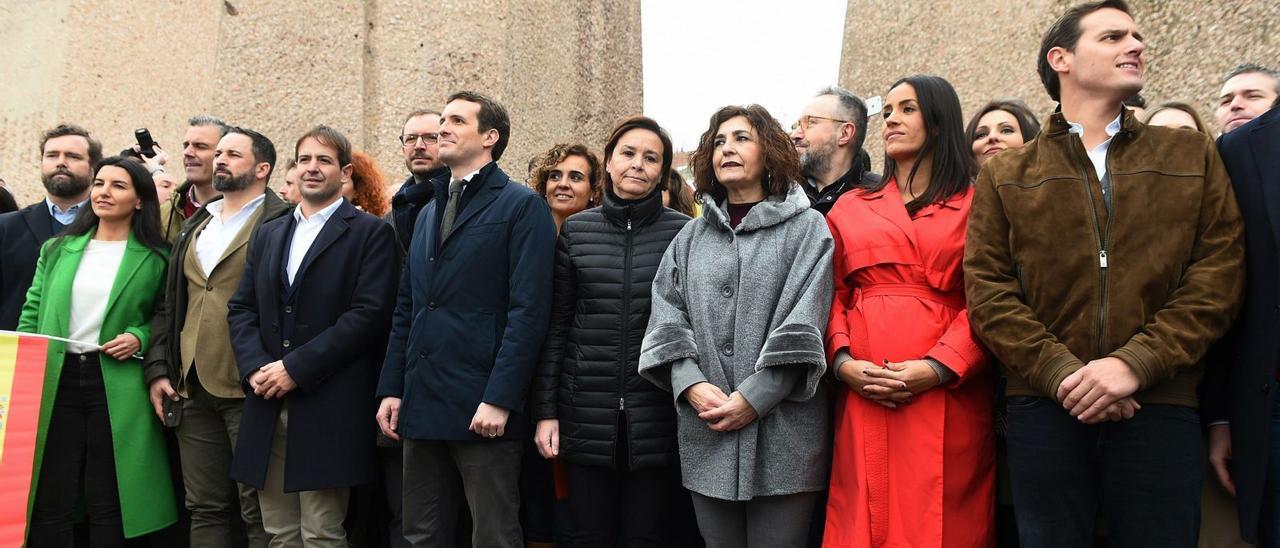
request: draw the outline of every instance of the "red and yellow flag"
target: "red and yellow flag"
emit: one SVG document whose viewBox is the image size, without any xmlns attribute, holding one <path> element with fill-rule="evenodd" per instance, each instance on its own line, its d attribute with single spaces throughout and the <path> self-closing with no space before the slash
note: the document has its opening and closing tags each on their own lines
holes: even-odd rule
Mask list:
<svg viewBox="0 0 1280 548">
<path fill-rule="evenodd" d="M 25 539 L 28 494 L 30 490 L 48 344 L 48 340 L 42 337 L 0 333 L 0 502 L 0 530 L 0 546 L 21 546 Z"/>
</svg>

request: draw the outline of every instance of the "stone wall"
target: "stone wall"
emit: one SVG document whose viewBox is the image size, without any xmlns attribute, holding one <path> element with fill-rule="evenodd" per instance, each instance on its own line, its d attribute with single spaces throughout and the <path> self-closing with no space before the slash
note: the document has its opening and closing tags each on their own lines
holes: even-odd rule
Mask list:
<svg viewBox="0 0 1280 548">
<path fill-rule="evenodd" d="M 301 3 L 273 0 L 180 0 L 172 2 L 131 2 L 120 0 L 39 0 L 7 3 L 0 11 L 0 50 L 6 59 L 0 65 L 0 172 L 23 204 L 40 197 L 38 139 L 42 131 L 64 121 L 83 125 L 102 141 L 107 155 L 133 144 L 133 130 L 145 126 L 176 159 L 187 117 L 205 112 L 263 132 L 275 141 L 281 159 L 292 156 L 294 140 L 310 126 L 323 122 L 345 132 L 356 147 L 374 155 L 393 181 L 406 176 L 397 139 L 406 113 L 425 106 L 439 109 L 450 92 L 468 88 L 491 95 L 504 104 L 512 115 L 512 140 L 500 164 L 516 178 L 524 179 L 527 160 L 556 142 L 577 139 L 600 148 L 613 121 L 643 109 L 639 0 L 581 3 L 544 0 L 317 0 Z"/>
<path fill-rule="evenodd" d="M 992 98 L 1013 97 L 1023 98 L 1037 113 L 1047 114 L 1054 106 L 1038 79 L 1035 68 L 1040 40 L 1047 27 L 1076 0 L 994 0 L 987 2 L 940 2 L 932 0 L 849 0 L 839 82 L 861 96 L 883 95 L 894 80 L 913 73 L 930 73 L 946 77 L 958 90 L 966 115 Z M 1193 103 L 1212 126 L 1213 101 L 1220 89 L 1222 75 L 1240 62 L 1251 61 L 1275 67 L 1280 64 L 1280 3 L 1248 0 L 1130 0 L 1130 5 L 1146 41 L 1149 60 L 1143 94 L 1151 106 L 1166 99 Z M 869 125 L 867 148 L 878 168 L 882 163 L 882 125 L 876 116 Z"/>
</svg>

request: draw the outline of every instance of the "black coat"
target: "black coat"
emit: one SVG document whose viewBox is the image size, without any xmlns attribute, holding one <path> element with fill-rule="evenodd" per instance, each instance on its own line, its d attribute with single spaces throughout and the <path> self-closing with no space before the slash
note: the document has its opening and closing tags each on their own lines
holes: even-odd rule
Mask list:
<svg viewBox="0 0 1280 548">
<path fill-rule="evenodd" d="M 389 220 L 395 229 L 401 248 L 406 254 L 413 234 L 416 220 L 423 208 L 433 200 L 435 192 L 433 181 L 443 178 L 447 183 L 450 171 L 447 167 L 441 167 L 427 173 L 427 182 L 418 183 L 412 175 L 407 178 L 392 198 L 392 209 Z"/>
<path fill-rule="evenodd" d="M 289 421 L 284 488 L 286 492 L 347 487 L 370 482 L 377 478 L 376 429 L 374 390 L 393 309 L 400 262 L 393 227 L 344 201 L 327 221 L 307 253 L 290 287 L 286 287 L 285 263 L 296 222 L 292 213 L 263 224 L 250 247 L 240 285 L 227 307 L 231 338 L 246 395 L 239 434 L 231 468 L 231 479 L 262 489 L 282 399 L 261 399 L 248 388 L 248 377 L 262 366 L 280 359 L 298 387 L 287 394 Z"/>
<path fill-rule="evenodd" d="M 1221 137 L 1218 142 L 1219 151 L 1230 175 L 1244 222 L 1246 245 L 1246 283 L 1242 309 L 1232 330 L 1211 355 L 1213 363 L 1208 364 L 1202 407 L 1206 422 L 1230 420 L 1232 443 L 1232 467 L 1242 538 L 1250 542 L 1256 542 L 1266 476 L 1272 400 L 1280 359 L 1280 286 L 1276 282 L 1280 277 L 1280 155 L 1280 109 L 1273 109 L 1257 119 Z"/>
<path fill-rule="evenodd" d="M 438 235 L 446 204 L 434 199 L 423 209 L 416 223 L 407 265 L 401 278 L 392 329 L 377 395 L 402 398 L 397 431 L 404 439 L 488 441 L 468 429 L 481 402 L 511 411 L 501 440 L 521 440 L 532 436 L 525 410 L 539 347 L 544 339 L 550 307 L 555 228 L 545 199 L 509 177 L 491 162 L 468 184 L 452 230 L 442 243 Z M 447 197 L 448 179 L 435 179 L 435 195 Z"/>
<path fill-rule="evenodd" d="M 41 246 L 52 237 L 52 218 L 46 203 L 43 199 L 16 212 L 0 214 L 0 291 L 0 330 L 14 330 L 33 278 Z"/>
<path fill-rule="evenodd" d="M 627 469 L 675 465 L 677 456 L 675 414 L 670 394 L 637 375 L 637 364 L 650 313 L 651 285 L 665 250 L 690 218 L 662 205 L 660 191 L 638 201 L 626 204 L 607 191 L 603 205 L 571 216 L 563 223 L 557 246 L 552 318 L 534 385 L 532 416 L 536 419 L 559 418 L 561 456 L 569 463 L 612 468 L 620 413 L 627 422 Z"/>
</svg>

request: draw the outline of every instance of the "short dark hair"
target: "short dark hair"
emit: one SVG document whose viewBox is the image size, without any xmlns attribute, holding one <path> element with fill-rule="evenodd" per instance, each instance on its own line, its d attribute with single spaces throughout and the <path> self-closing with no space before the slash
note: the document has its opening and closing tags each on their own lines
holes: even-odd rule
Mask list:
<svg viewBox="0 0 1280 548">
<path fill-rule="evenodd" d="M 901 85 L 909 85 L 914 89 L 927 136 L 905 183 L 910 187 L 924 157 L 931 157 L 932 165 L 929 184 L 925 191 L 906 205 L 908 213 L 912 215 L 930 204 L 941 203 L 969 188 L 978 172 L 978 164 L 972 153 L 971 143 L 965 141 L 962 111 L 957 93 L 947 80 L 933 75 L 913 75 L 901 79 L 890 86 L 889 92 Z M 857 185 L 871 192 L 879 192 L 893 178 L 897 167 L 897 161 L 886 153 L 884 163 L 884 177 L 874 183 Z"/>
<path fill-rule="evenodd" d="M 1075 5 L 1055 21 L 1042 38 L 1037 65 L 1039 76 L 1047 92 L 1054 101 L 1060 101 L 1060 93 L 1061 89 L 1059 76 L 1049 63 L 1047 57 L 1050 50 L 1060 47 L 1073 52 L 1082 33 L 1080 22 L 1085 16 L 1102 9 L 1116 9 L 1132 16 L 1129 6 L 1122 0 L 1103 0 Z"/>
<path fill-rule="evenodd" d="M 88 159 L 90 164 L 95 171 L 98 163 L 102 161 L 102 145 L 90 135 L 88 131 L 82 127 L 77 125 L 64 123 L 42 133 L 39 150 L 42 157 L 43 156 L 47 142 L 52 139 L 67 136 L 78 136 L 84 138 L 88 144 Z"/>
<path fill-rule="evenodd" d="M 219 128 L 219 137 L 225 136 L 230 128 L 229 124 L 217 117 L 209 115 L 197 115 L 188 119 L 188 127 L 195 127 L 211 126 Z"/>
<path fill-rule="evenodd" d="M 449 96 L 445 104 L 451 103 L 457 99 L 479 104 L 480 108 L 477 121 L 479 131 L 483 133 L 493 129 L 498 131 L 499 137 L 492 150 L 493 161 L 499 160 L 509 141 L 510 125 L 510 119 L 504 107 L 494 100 L 484 95 L 471 91 L 459 91 Z"/>
<path fill-rule="evenodd" d="M 726 199 L 729 191 L 716 179 L 712 158 L 718 129 L 724 122 L 739 116 L 744 117 L 756 132 L 759 140 L 764 164 L 764 177 L 761 183 L 766 196 L 785 197 L 793 186 L 803 179 L 798 154 L 788 134 L 765 108 L 756 104 L 744 106 L 726 106 L 718 110 L 711 116 L 708 129 L 702 134 L 698 147 L 690 157 L 696 188 L 699 194 L 708 195 L 718 202 Z"/>
<path fill-rule="evenodd" d="M 1228 72 L 1223 79 L 1222 83 L 1224 84 L 1229 80 L 1241 74 L 1257 73 L 1267 75 L 1273 80 L 1277 94 L 1280 95 L 1280 71 L 1255 63 L 1241 63 Z"/>
<path fill-rule="evenodd" d="M 867 107 L 864 101 L 847 89 L 837 86 L 829 86 L 819 91 L 815 97 L 820 97 L 829 95 L 837 97 L 841 112 L 840 115 L 849 119 L 855 126 L 856 132 L 852 145 L 852 150 L 861 150 L 865 141 L 868 124 L 868 114 Z"/>
<path fill-rule="evenodd" d="M 323 145 L 331 147 L 337 151 L 340 168 L 352 164 L 352 146 L 347 138 L 341 132 L 326 125 L 321 124 L 314 127 L 299 137 L 295 144 L 295 159 L 301 143 L 308 138 L 314 139 Z"/>
<path fill-rule="evenodd" d="M 411 119 L 422 116 L 433 116 L 438 119 L 441 115 L 439 111 L 428 109 L 418 109 L 409 113 L 404 119 L 402 123 L 402 128 Z"/>
<path fill-rule="evenodd" d="M 252 152 L 254 156 L 255 163 L 265 162 L 269 164 L 269 170 L 265 179 L 269 181 L 271 174 L 273 173 L 277 158 L 275 147 L 272 141 L 264 135 L 251 129 L 236 126 L 228 128 L 227 134 L 239 134 L 244 135 L 250 138 L 252 142 Z"/>
<path fill-rule="evenodd" d="M 1013 98 L 1007 99 L 997 99 L 989 102 L 982 107 L 972 116 L 967 125 L 965 131 L 966 140 L 971 143 L 975 140 L 976 132 L 981 118 L 987 114 L 997 110 L 1006 112 L 1013 116 L 1018 123 L 1022 137 L 1024 142 L 1029 142 L 1037 136 L 1040 130 L 1040 125 L 1036 117 L 1029 107 L 1021 100 Z"/>
<path fill-rule="evenodd" d="M 620 139 L 627 133 L 636 129 L 641 129 L 650 131 L 657 135 L 663 146 L 663 152 L 661 158 L 661 168 L 662 172 L 658 183 L 658 187 L 664 187 L 674 159 L 673 143 L 668 133 L 653 119 L 645 116 L 636 115 L 625 118 L 619 121 L 612 130 L 604 148 L 604 161 L 608 162 Z M 611 175 L 605 173 L 603 180 L 606 187 L 612 190 L 613 186 Z"/>
</svg>

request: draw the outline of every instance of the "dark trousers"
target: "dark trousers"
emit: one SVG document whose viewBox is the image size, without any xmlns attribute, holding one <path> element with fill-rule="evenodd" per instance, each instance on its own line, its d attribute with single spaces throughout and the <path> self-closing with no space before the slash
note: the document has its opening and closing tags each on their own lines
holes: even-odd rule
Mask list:
<svg viewBox="0 0 1280 548">
<path fill-rule="evenodd" d="M 195 547 L 230 548 L 233 544 L 233 522 L 242 520 L 250 548 L 265 548 L 270 541 L 264 529 L 256 490 L 230 480 L 229 471 L 242 415 L 243 399 L 218 397 L 210 394 L 203 387 L 193 366 L 186 377 L 188 398 L 183 401 L 183 418 L 177 429 L 183 479 L 186 493 L 185 506 L 191 511 L 190 544 Z"/>
<path fill-rule="evenodd" d="M 458 520 L 462 505 L 469 507 L 473 524 L 471 534 L 473 547 L 523 547 L 523 539 L 519 519 L 520 494 L 519 483 L 522 447 L 522 441 L 429 441 L 404 439 L 403 516 L 405 538 L 415 547 L 452 547 L 456 545 Z"/>
<path fill-rule="evenodd" d="M 1010 397 L 1008 401 L 1007 447 L 1020 542 L 1024 546 L 1043 548 L 1083 548 L 1093 546 L 1095 521 L 1100 508 L 1108 523 L 1108 537 L 1113 546 L 1174 548 L 1196 546 L 1200 519 L 1200 497 L 1203 478 L 1203 444 L 1197 411 L 1189 407 L 1147 404 L 1129 420 L 1087 426 L 1073 417 L 1054 400 L 1036 397 Z"/>
<path fill-rule="evenodd" d="M 62 548 L 74 545 L 73 521 L 77 503 L 82 489 L 88 518 L 90 545 L 96 547 L 124 547 L 123 530 L 110 422 L 101 368 L 96 353 L 82 355 L 68 353 L 63 365 L 45 441 L 44 452 L 29 529 L 28 546 L 32 548 L 51 547 Z"/>
<path fill-rule="evenodd" d="M 678 488 L 678 477 L 674 471 L 660 468 L 629 471 L 608 468 L 565 464 L 565 474 L 568 490 L 570 525 L 567 535 L 570 547 L 656 547 L 669 545 L 669 510 L 672 491 Z"/>
<path fill-rule="evenodd" d="M 1266 476 L 1259 527 L 1259 542 L 1261 546 L 1272 548 L 1280 547 L 1280 397 L 1276 397 L 1273 402 L 1269 441 L 1269 451 Z M 1272 393 L 1280 393 L 1274 389 Z"/>
</svg>

